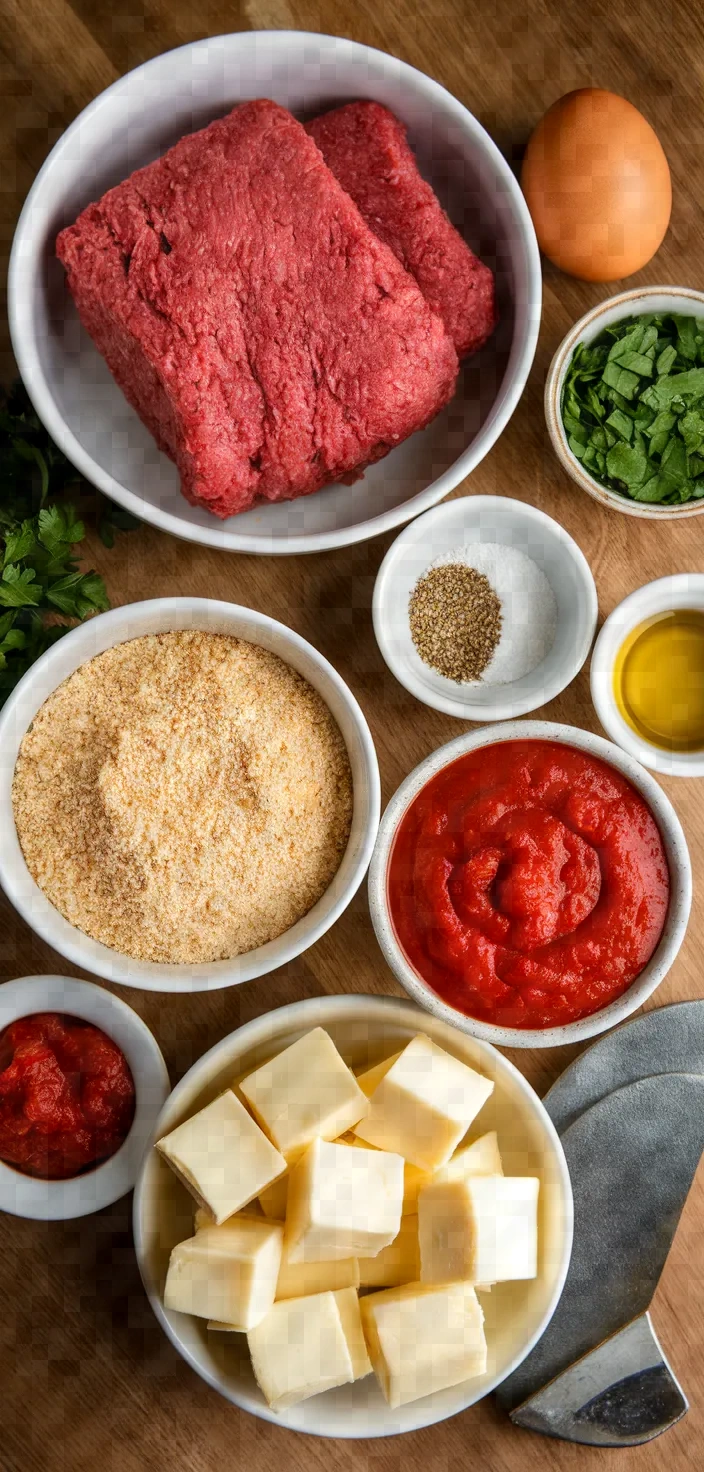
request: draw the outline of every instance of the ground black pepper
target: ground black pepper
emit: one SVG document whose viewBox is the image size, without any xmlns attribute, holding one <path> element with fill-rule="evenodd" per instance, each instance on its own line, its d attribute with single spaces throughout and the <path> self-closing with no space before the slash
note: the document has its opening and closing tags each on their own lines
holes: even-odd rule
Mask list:
<svg viewBox="0 0 704 1472">
<path fill-rule="evenodd" d="M 500 639 L 502 619 L 501 603 L 487 577 L 466 564 L 447 563 L 431 569 L 416 584 L 409 602 L 409 622 L 413 642 L 422 660 L 442 675 L 457 682 L 477 680 L 490 661 Z"/>
</svg>

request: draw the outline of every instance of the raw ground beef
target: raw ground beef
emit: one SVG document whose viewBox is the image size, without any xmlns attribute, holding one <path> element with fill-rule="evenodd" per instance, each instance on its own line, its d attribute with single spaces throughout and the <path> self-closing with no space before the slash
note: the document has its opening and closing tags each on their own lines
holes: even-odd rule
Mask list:
<svg viewBox="0 0 704 1472">
<path fill-rule="evenodd" d="M 430 185 L 421 177 L 403 125 L 388 109 L 374 102 L 354 102 L 315 118 L 308 126 L 328 165 L 357 206 L 371 229 L 392 249 L 401 263 L 415 278 L 431 308 L 441 317 L 460 357 L 476 352 L 492 333 L 497 321 L 493 272 L 474 255 L 446 215 Z"/>
<path fill-rule="evenodd" d="M 441 322 L 391 250 L 370 231 L 303 128 L 284 108 L 262 99 L 243 105 L 202 131 L 185 137 L 162 158 L 137 172 L 84 211 L 56 242 L 81 319 L 124 393 L 160 445 L 177 462 L 185 497 L 224 518 L 259 502 L 292 499 L 359 472 L 431 419 L 453 395 L 458 358 Z"/>
</svg>

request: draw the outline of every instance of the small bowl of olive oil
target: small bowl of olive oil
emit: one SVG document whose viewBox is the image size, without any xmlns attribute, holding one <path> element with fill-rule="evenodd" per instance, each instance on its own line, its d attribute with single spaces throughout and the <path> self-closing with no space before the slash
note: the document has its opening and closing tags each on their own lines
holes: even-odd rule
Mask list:
<svg viewBox="0 0 704 1472">
<path fill-rule="evenodd" d="M 663 773 L 688 776 L 704 775 L 704 574 L 683 574 L 660 579 L 641 588 L 624 600 L 607 619 L 594 646 L 591 673 L 592 698 L 601 723 L 611 739 L 645 765 Z"/>
</svg>

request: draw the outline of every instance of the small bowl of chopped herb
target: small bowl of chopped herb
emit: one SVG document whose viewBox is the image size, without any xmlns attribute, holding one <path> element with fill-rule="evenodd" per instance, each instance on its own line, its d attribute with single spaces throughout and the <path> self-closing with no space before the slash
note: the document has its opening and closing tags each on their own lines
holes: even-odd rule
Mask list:
<svg viewBox="0 0 704 1472">
<path fill-rule="evenodd" d="M 545 385 L 545 413 L 553 447 L 571 478 L 601 504 L 631 515 L 654 519 L 692 516 L 704 511 L 704 293 L 681 287 L 647 287 L 624 292 L 598 305 L 576 323 L 555 353 Z"/>
</svg>

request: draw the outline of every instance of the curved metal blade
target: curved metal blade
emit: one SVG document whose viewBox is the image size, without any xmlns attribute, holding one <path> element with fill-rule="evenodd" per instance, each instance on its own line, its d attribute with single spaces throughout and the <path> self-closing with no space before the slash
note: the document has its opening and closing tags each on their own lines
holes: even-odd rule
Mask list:
<svg viewBox="0 0 704 1472">
<path fill-rule="evenodd" d="M 652 1440 L 675 1424 L 688 1410 L 688 1402 L 662 1351 L 646 1312 L 577 1362 L 512 1412 L 511 1419 L 518 1426 L 570 1441 L 597 1446 L 621 1447 L 639 1445 Z"/>
<path fill-rule="evenodd" d="M 513 1409 L 648 1308 L 663 1267 L 704 1146 L 704 1076 L 673 1073 L 646 1078 L 618 1090 L 598 1102 L 568 1128 L 562 1138 L 573 1186 L 575 1205 L 575 1232 L 572 1258 L 562 1296 L 546 1332 L 522 1365 L 497 1390 L 497 1399 L 509 1410 Z"/>
<path fill-rule="evenodd" d="M 582 1053 L 560 1076 L 544 1098 L 543 1102 L 560 1135 L 587 1109 L 617 1089 L 645 1077 L 668 1073 L 704 1074 L 704 1000 L 677 1003 L 645 1013 L 603 1037 Z"/>
</svg>

